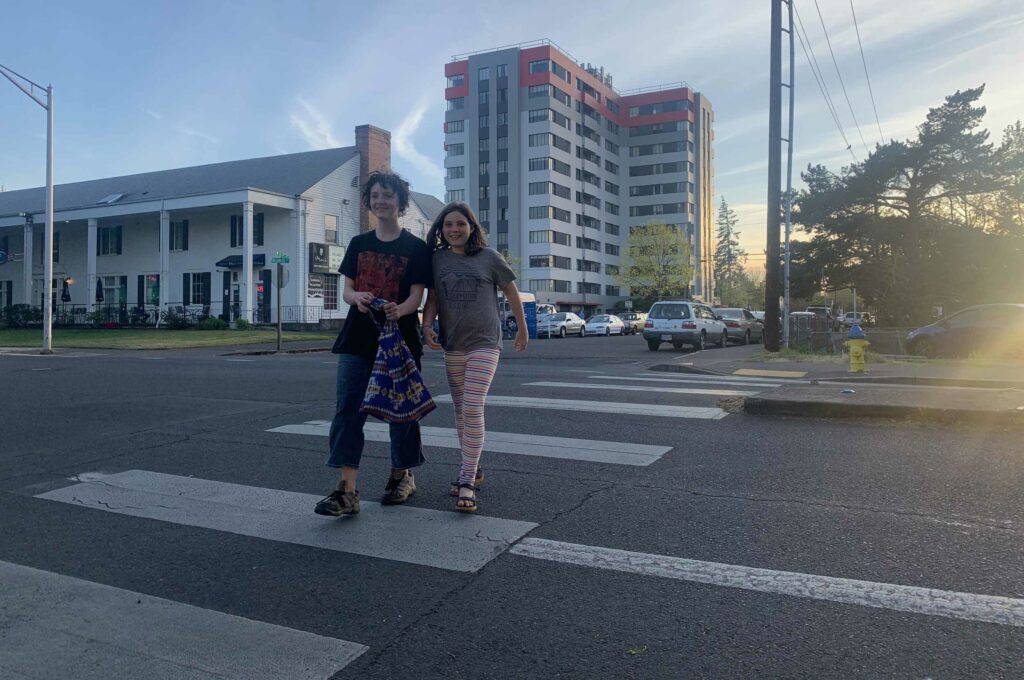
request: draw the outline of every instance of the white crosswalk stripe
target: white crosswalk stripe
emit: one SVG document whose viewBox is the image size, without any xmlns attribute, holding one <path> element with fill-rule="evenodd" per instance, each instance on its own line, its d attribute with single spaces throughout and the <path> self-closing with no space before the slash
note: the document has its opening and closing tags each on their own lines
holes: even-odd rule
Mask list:
<svg viewBox="0 0 1024 680">
<path fill-rule="evenodd" d="M 714 396 L 753 396 L 759 392 L 753 391 L 745 391 L 730 389 L 684 388 L 679 387 L 641 386 L 614 384 L 575 383 L 547 381 L 524 383 L 529 386 L 575 389 L 596 389 L 622 391 L 637 391 L 652 394 L 684 394 Z"/>
<path fill-rule="evenodd" d="M 480 516 L 466 517 L 459 514 L 411 507 L 385 506 L 362 500 L 360 515 L 349 522 L 314 515 L 312 511 L 320 496 L 135 470 L 109 475 L 91 474 L 78 476 L 86 481 L 36 496 L 40 498 L 104 511 L 307 546 L 458 571 L 475 572 L 515 541 L 536 527 L 535 523 Z"/>
<path fill-rule="evenodd" d="M 487 407 L 507 407 L 549 410 L 580 411 L 626 415 L 639 415 L 680 418 L 707 419 L 720 419 L 728 415 L 723 409 L 715 407 L 689 407 L 668 405 L 558 399 L 526 397 L 504 396 L 489 394 L 486 403 Z M 451 395 L 440 395 L 433 397 L 436 403 L 451 403 Z"/>
<path fill-rule="evenodd" d="M 322 636 L 19 565 L 0 561 L 0 599 L 3 603 L 3 633 L 0 638 L 0 675 L 11 678 L 74 678 L 84 680 L 136 680 L 140 678 L 221 678 L 242 680 L 323 679 L 334 675 L 369 648 L 361 644 Z"/>
<path fill-rule="evenodd" d="M 492 431 L 487 430 L 484 441 L 484 451 L 509 454 L 627 465 L 646 466 L 655 462 L 673 448 L 668 446 L 656 446 L 631 443 L 544 436 Z M 424 446 L 460 449 L 457 432 L 454 428 L 445 428 L 421 426 L 421 435 Z M 301 424 L 280 426 L 267 431 L 273 433 L 306 435 L 328 437 L 331 421 L 317 420 Z M 390 442 L 389 427 L 384 423 L 367 422 L 363 429 L 367 441 Z"/>
<path fill-rule="evenodd" d="M 712 380 L 696 377 L 679 378 L 636 376 L 590 375 L 588 379 L 639 382 L 645 382 L 708 385 L 721 385 L 772 388 L 782 386 L 781 382 L 769 382 L 747 379 L 743 380 L 723 379 L 716 378 Z"/>
</svg>

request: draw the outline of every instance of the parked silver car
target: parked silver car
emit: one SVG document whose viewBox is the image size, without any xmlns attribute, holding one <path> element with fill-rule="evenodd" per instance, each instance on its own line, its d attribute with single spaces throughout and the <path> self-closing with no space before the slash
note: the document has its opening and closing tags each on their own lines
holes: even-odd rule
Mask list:
<svg viewBox="0 0 1024 680">
<path fill-rule="evenodd" d="M 625 325 L 619 316 L 603 314 L 591 317 L 586 323 L 586 329 L 585 331 L 587 335 L 625 335 Z"/>
<path fill-rule="evenodd" d="M 646 314 L 642 312 L 626 312 L 618 315 L 625 325 L 625 334 L 637 334 L 642 332 L 647 318 Z"/>
<path fill-rule="evenodd" d="M 675 349 L 681 349 L 684 344 L 690 344 L 699 351 L 712 342 L 717 342 L 719 347 L 726 347 L 728 336 L 725 323 L 716 317 L 711 308 L 702 303 L 685 300 L 656 301 L 649 311 L 643 334 L 651 351 L 657 351 L 662 342 L 671 343 Z"/>
<path fill-rule="evenodd" d="M 751 311 L 740 308 L 717 308 L 713 310 L 725 322 L 729 340 L 745 345 L 755 342 L 761 342 L 763 335 L 763 323 L 757 320 Z"/>
<path fill-rule="evenodd" d="M 570 312 L 560 312 L 553 314 L 548 314 L 538 319 L 537 326 L 537 337 L 550 337 L 554 336 L 565 337 L 569 335 L 577 335 L 585 338 L 586 330 L 586 325 L 583 319 L 574 313 Z"/>
</svg>

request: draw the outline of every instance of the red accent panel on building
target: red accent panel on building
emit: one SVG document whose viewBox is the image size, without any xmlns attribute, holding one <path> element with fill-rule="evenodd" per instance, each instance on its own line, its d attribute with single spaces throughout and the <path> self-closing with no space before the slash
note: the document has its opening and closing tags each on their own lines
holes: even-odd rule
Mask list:
<svg viewBox="0 0 1024 680">
<path fill-rule="evenodd" d="M 446 88 L 445 91 L 445 99 L 448 100 L 460 97 L 468 96 L 469 90 L 468 83 L 461 86 Z"/>
<path fill-rule="evenodd" d="M 452 62 L 445 64 L 445 78 L 460 74 L 468 76 L 469 64 L 469 60 L 461 60 L 463 61 Z"/>
</svg>

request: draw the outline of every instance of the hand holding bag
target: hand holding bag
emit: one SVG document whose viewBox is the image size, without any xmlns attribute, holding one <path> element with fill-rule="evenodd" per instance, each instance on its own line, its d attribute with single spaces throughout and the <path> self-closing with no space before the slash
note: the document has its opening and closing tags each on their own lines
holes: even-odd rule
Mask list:
<svg viewBox="0 0 1024 680">
<path fill-rule="evenodd" d="M 437 407 L 424 383 L 411 352 L 404 341 L 396 321 L 386 319 L 383 324 L 378 321 L 375 311 L 380 311 L 388 301 L 381 298 L 375 298 L 370 304 L 370 316 L 379 329 L 379 347 L 363 402 L 360 411 L 390 423 L 408 423 L 418 421 Z"/>
</svg>

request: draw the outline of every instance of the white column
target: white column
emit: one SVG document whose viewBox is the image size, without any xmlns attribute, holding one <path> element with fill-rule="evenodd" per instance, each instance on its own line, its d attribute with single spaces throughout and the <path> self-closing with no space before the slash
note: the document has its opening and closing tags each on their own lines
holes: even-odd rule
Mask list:
<svg viewBox="0 0 1024 680">
<path fill-rule="evenodd" d="M 240 295 L 242 308 L 241 313 L 242 317 L 252 322 L 255 317 L 254 311 L 253 258 L 253 202 L 244 202 L 243 207 L 243 242 L 242 275 Z"/>
<path fill-rule="evenodd" d="M 35 303 L 32 299 L 33 269 L 33 223 L 26 222 L 24 226 L 23 239 L 23 252 L 22 263 L 23 285 L 23 296 L 22 303 L 31 305 Z"/>
<path fill-rule="evenodd" d="M 171 283 L 170 278 L 170 250 L 169 246 L 170 236 L 170 213 L 163 209 L 160 213 L 159 256 L 160 265 L 159 294 L 159 309 L 157 313 L 158 320 L 160 312 L 165 310 L 170 300 Z"/>
<path fill-rule="evenodd" d="M 95 311 L 95 296 L 97 273 L 97 263 L 96 258 L 97 242 L 98 220 L 95 218 L 88 219 L 87 238 L 87 263 L 86 292 L 87 308 L 90 313 Z"/>
</svg>

